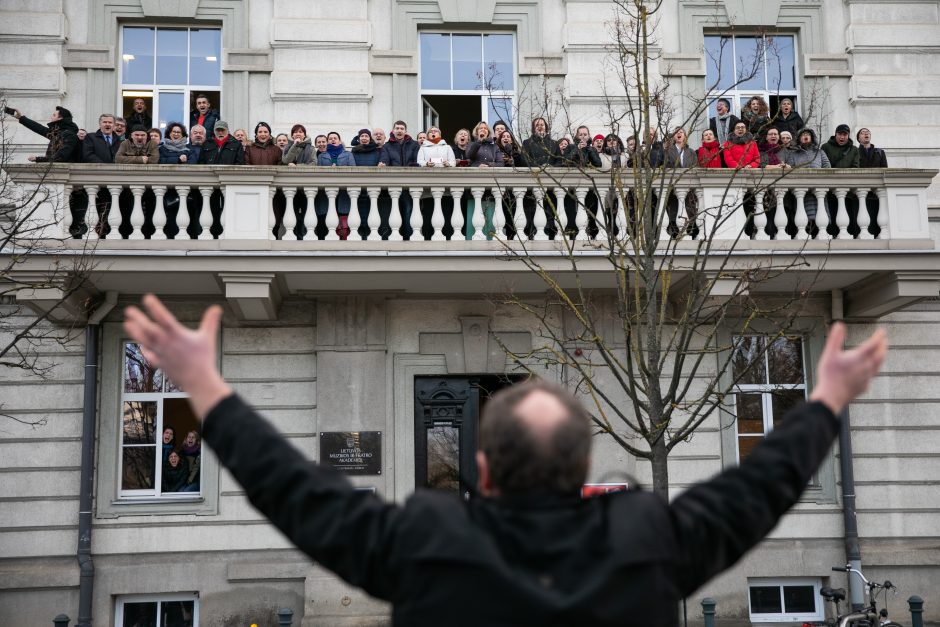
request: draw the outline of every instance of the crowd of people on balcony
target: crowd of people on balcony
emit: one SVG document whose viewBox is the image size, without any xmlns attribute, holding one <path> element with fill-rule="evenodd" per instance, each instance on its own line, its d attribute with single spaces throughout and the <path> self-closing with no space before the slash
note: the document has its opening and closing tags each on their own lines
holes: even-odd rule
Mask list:
<svg viewBox="0 0 940 627">
<path fill-rule="evenodd" d="M 294 124 L 288 133 L 275 134 L 267 122 L 257 122 L 252 139 L 244 128 L 232 131 L 204 95 L 199 95 L 190 117 L 189 131 L 181 122 L 169 122 L 163 131 L 153 127 L 143 99 L 134 100 L 132 115 L 127 119 L 104 113 L 98 118 L 99 128 L 90 134 L 78 128 L 67 108 L 57 106 L 49 124 L 43 125 L 12 109 L 13 114 L 25 127 L 50 139 L 45 155 L 29 158 L 34 161 L 146 164 L 277 165 L 431 167 L 576 167 L 601 169 L 630 168 L 637 162 L 655 167 L 750 168 L 887 168 L 885 151 L 871 144 L 872 134 L 866 127 L 858 130 L 853 142 L 849 125 L 839 124 L 828 141 L 820 145 L 815 131 L 805 124 L 790 98 L 781 99 L 778 112 L 772 115 L 764 98 L 753 96 L 737 117 L 727 99 L 719 98 L 697 150 L 689 147 L 686 129 L 677 126 L 662 142 L 654 128 L 644 142 L 634 135 L 624 140 L 614 133 L 592 135 L 587 125 L 578 127 L 572 137 L 552 138 L 547 119 L 538 117 L 531 122 L 529 138 L 519 141 L 505 122 L 480 122 L 472 129 L 459 129 L 450 145 L 436 126 L 410 136 L 406 122 L 396 120 L 388 136 L 382 128 L 364 128 L 347 144 L 336 130 L 311 137 L 303 124 Z"/>
</svg>

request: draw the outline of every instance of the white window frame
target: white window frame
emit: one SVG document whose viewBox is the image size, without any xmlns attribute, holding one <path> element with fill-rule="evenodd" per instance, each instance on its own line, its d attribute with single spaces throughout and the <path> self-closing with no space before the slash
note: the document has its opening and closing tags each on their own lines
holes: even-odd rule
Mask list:
<svg viewBox="0 0 940 627">
<path fill-rule="evenodd" d="M 418 67 L 418 75 L 419 97 L 440 95 L 451 96 L 481 96 L 480 120 L 488 120 L 489 101 L 508 98 L 510 102 L 509 118 L 513 117 L 516 100 L 516 88 L 518 81 L 518 48 L 516 32 L 510 31 L 490 30 L 470 31 L 431 29 L 420 29 L 418 33 L 419 50 Z M 512 89 L 488 91 L 485 87 L 478 89 L 423 89 L 423 79 L 420 38 L 423 34 L 454 35 L 479 35 L 481 39 L 481 54 L 480 63 L 482 70 L 486 72 L 484 49 L 481 38 L 486 35 L 511 35 L 513 44 L 512 63 Z M 450 38 L 451 51 L 449 57 L 451 77 L 451 86 L 453 82 L 453 38 Z M 504 120 L 513 128 L 512 120 Z"/>
<path fill-rule="evenodd" d="M 747 582 L 748 588 L 748 599 L 749 621 L 756 623 L 790 623 L 815 622 L 825 620 L 825 611 L 819 593 L 822 585 L 821 578 L 799 577 L 778 577 L 776 578 L 748 578 Z M 783 612 L 772 614 L 768 613 L 754 614 L 751 607 L 750 587 L 772 587 L 773 585 L 779 587 Z M 813 586 L 813 597 L 816 610 L 814 613 L 787 613 L 784 603 L 783 588 L 789 586 L 809 586 Z"/>
<path fill-rule="evenodd" d="M 752 384 L 736 384 L 733 401 L 735 413 L 734 428 L 736 462 L 740 464 L 740 455 L 739 438 L 744 437 L 765 438 L 773 429 L 773 393 L 778 391 L 795 390 L 803 390 L 804 400 L 807 396 L 807 340 L 803 335 L 799 335 L 803 368 L 802 369 L 803 382 L 799 384 L 776 384 L 772 383 Z M 737 408 L 737 393 L 753 395 L 761 394 L 762 400 L 762 414 L 764 430 L 763 434 L 746 434 L 742 435 L 738 433 Z M 736 342 L 738 338 L 751 337 L 762 337 L 767 341 L 771 336 L 751 333 L 753 334 L 737 334 L 732 337 L 732 343 Z M 762 355 L 765 371 L 769 379 L 770 374 L 769 357 L 770 352 L 768 348 Z M 814 478 L 813 482 L 814 486 L 816 482 Z"/>
<path fill-rule="evenodd" d="M 170 594 L 152 594 L 124 595 L 116 597 L 115 606 L 115 627 L 131 627 L 124 625 L 123 618 L 125 604 L 132 603 L 149 603 L 158 602 L 157 618 L 159 619 L 160 613 L 160 604 L 164 602 L 193 601 L 193 618 L 192 627 L 199 627 L 199 593 L 172 593 Z"/>
<path fill-rule="evenodd" d="M 190 30 L 219 30 L 221 43 L 221 27 L 211 26 L 187 26 L 167 24 L 143 24 L 127 23 L 120 25 L 118 43 L 119 47 L 118 64 L 119 89 L 117 96 L 116 110 L 120 116 L 123 109 L 123 99 L 126 91 L 148 93 L 152 103 L 150 112 L 154 124 L 163 131 L 167 124 L 159 125 L 159 100 L 158 96 L 159 92 L 176 93 L 183 93 L 184 120 L 171 120 L 181 123 L 188 128 L 192 93 L 210 92 L 219 93 L 219 102 L 214 103 L 215 110 L 221 110 L 221 103 L 223 75 L 220 58 L 219 85 L 189 85 L 191 44 L 189 34 Z M 123 75 L 124 28 L 154 28 L 154 75 L 152 84 L 134 83 L 125 83 Z M 156 82 L 157 44 L 157 33 L 158 29 L 187 30 L 187 84 L 162 84 Z"/>
</svg>

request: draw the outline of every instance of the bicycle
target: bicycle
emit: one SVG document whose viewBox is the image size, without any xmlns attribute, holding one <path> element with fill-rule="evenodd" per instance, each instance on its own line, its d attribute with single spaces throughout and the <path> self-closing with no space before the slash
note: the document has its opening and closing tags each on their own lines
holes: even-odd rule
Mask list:
<svg viewBox="0 0 940 627">
<path fill-rule="evenodd" d="M 868 580 L 860 570 L 852 568 L 849 563 L 842 567 L 832 567 L 833 571 L 837 572 L 856 573 L 868 590 L 869 603 L 867 607 L 844 614 L 839 612 L 839 602 L 845 600 L 846 596 L 845 590 L 841 588 L 837 589 L 825 587 L 820 590 L 820 595 L 835 606 L 837 616 L 835 620 L 830 619 L 821 624 L 831 627 L 902 627 L 899 623 L 889 620 L 887 608 L 877 610 L 877 597 L 879 591 L 883 591 L 885 595 L 884 600 L 887 606 L 887 590 L 894 590 L 894 594 L 897 595 L 897 588 L 889 579 L 881 583 Z"/>
</svg>

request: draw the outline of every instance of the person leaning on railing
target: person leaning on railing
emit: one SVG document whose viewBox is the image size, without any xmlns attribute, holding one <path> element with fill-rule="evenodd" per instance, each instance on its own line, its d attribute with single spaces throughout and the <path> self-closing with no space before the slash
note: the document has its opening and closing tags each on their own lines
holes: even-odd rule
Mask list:
<svg viewBox="0 0 940 627">
<path fill-rule="evenodd" d="M 147 129 L 142 126 L 136 126 L 131 129 L 130 137 L 123 142 L 120 146 L 114 161 L 119 164 L 155 164 L 159 162 L 159 150 L 157 145 L 149 138 Z"/>
<path fill-rule="evenodd" d="M 186 137 L 187 133 L 185 128 L 181 123 L 175 122 L 170 122 L 166 127 L 165 138 L 159 147 L 159 164 L 185 164 L 189 162 L 191 156 L 191 152 Z"/>
<path fill-rule="evenodd" d="M 34 162 L 49 162 L 66 163 L 79 162 L 81 158 L 81 150 L 78 135 L 79 128 L 75 123 L 69 110 L 60 106 L 56 106 L 47 125 L 43 125 L 23 115 L 18 109 L 14 109 L 12 114 L 23 126 L 36 133 L 45 137 L 49 140 L 45 154 L 40 156 L 29 156 L 28 160 Z"/>
<path fill-rule="evenodd" d="M 264 121 L 257 123 L 254 129 L 255 139 L 245 149 L 245 165 L 271 166 L 278 165 L 282 165 L 282 150 L 276 145 L 272 139 L 271 127 Z"/>
</svg>

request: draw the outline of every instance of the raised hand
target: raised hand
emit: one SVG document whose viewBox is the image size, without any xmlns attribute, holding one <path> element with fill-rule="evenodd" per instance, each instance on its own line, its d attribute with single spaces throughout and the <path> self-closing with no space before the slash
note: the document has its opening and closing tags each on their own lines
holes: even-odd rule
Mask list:
<svg viewBox="0 0 940 627">
<path fill-rule="evenodd" d="M 202 418 L 221 400 L 232 393 L 218 371 L 216 345 L 222 310 L 218 305 L 211 306 L 205 312 L 197 330 L 190 329 L 181 324 L 156 296 L 148 293 L 142 301 L 147 313 L 134 306 L 126 308 L 124 329 L 141 347 L 144 356 L 150 364 L 163 370 L 168 378 L 190 395 L 190 401 L 197 415 Z"/>
<path fill-rule="evenodd" d="M 887 335 L 883 329 L 878 329 L 863 343 L 854 349 L 847 351 L 843 350 L 846 333 L 846 327 L 842 322 L 832 324 L 826 344 L 816 369 L 816 384 L 809 400 L 824 402 L 835 414 L 840 413 L 848 403 L 867 390 L 872 380 L 878 372 L 885 358 L 888 348 Z"/>
</svg>

